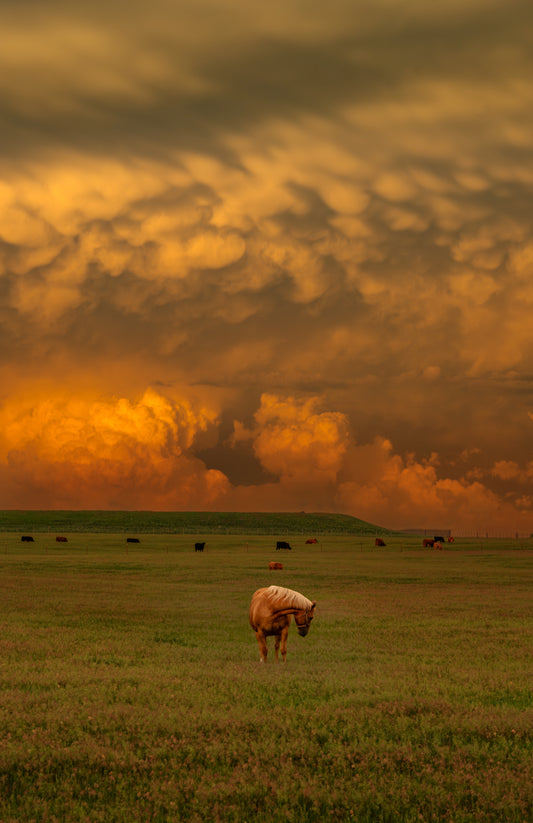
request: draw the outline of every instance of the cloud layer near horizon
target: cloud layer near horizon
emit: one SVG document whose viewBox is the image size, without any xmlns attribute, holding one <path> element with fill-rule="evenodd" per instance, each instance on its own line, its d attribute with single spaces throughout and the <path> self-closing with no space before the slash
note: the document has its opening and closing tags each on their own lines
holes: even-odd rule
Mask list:
<svg viewBox="0 0 533 823">
<path fill-rule="evenodd" d="M 276 3 L 262 10 L 241 2 L 152 3 L 71 5 L 48 1 L 33 5 L 30 27 L 20 4 L 4 3 L 0 63 L 0 110 L 4 137 L 0 155 L 0 366 L 3 427 L 0 472 L 6 490 L 1 507 L 337 509 L 390 526 L 420 525 L 533 530 L 531 426 L 533 366 L 532 118 L 530 4 L 501 2 L 397 3 Z"/>
</svg>

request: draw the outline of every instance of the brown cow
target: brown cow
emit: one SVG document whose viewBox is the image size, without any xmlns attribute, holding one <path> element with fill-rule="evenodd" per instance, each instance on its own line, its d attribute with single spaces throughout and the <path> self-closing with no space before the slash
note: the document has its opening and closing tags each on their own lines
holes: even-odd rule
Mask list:
<svg viewBox="0 0 533 823">
<path fill-rule="evenodd" d="M 306 540 L 306 544 L 317 544 L 317 542 L 318 542 L 316 538 L 311 538 Z"/>
<path fill-rule="evenodd" d="M 386 546 L 385 542 L 380 538 L 376 538 L 375 541 L 375 546 L 378 547 L 382 547 Z"/>
<path fill-rule="evenodd" d="M 283 569 L 283 565 L 281 562 L 271 561 L 269 563 L 269 570 L 281 570 Z"/>
<path fill-rule="evenodd" d="M 433 547 L 436 550 L 441 550 L 443 549 L 443 545 L 439 541 L 435 541 Z"/>
<path fill-rule="evenodd" d="M 433 547 L 435 542 L 434 539 L 426 538 L 427 539 L 423 539 L 423 546 L 424 548 L 429 547 Z"/>
<path fill-rule="evenodd" d="M 63 536 L 56 536 L 56 542 L 68 542 L 68 541 L 67 537 Z"/>
<path fill-rule="evenodd" d="M 447 542 L 450 543 L 454 543 L 455 538 L 453 536 L 449 536 L 447 539 Z"/>
</svg>

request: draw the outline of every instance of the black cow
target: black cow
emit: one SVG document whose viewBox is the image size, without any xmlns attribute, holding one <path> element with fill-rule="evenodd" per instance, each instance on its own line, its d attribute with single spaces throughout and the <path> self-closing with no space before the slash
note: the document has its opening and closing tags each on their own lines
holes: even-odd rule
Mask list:
<svg viewBox="0 0 533 823">
<path fill-rule="evenodd" d="M 127 538 L 126 541 L 128 543 L 140 543 L 140 540 L 137 538 Z"/>
<path fill-rule="evenodd" d="M 277 541 L 276 550 L 285 549 L 287 550 L 291 550 L 291 547 L 288 542 L 284 541 Z"/>
<path fill-rule="evenodd" d="M 434 541 L 437 542 L 443 543 L 445 542 L 445 538 L 442 536 L 434 536 Z"/>
<path fill-rule="evenodd" d="M 201 551 L 202 552 L 203 552 L 206 544 L 205 542 L 196 542 L 195 545 L 195 552 Z"/>
<path fill-rule="evenodd" d="M 21 535 L 21 541 L 24 542 L 34 542 L 34 538 L 31 536 L 27 536 L 23 535 L 22 537 Z"/>
</svg>

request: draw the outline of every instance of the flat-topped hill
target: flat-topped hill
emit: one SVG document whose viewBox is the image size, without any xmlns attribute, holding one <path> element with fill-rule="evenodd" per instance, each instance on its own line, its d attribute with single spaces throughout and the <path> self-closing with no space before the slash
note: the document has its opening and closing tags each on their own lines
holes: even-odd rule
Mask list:
<svg viewBox="0 0 533 823">
<path fill-rule="evenodd" d="M 391 534 L 390 530 L 345 514 L 312 513 L 177 512 L 107 511 L 39 511 L 7 510 L 0 512 L 0 532 L 26 531 L 31 532 L 84 532 L 93 533 L 106 532 L 113 533 L 128 532 L 132 533 L 249 534 L 307 534 L 311 536 L 319 534 L 352 534 L 356 535 Z"/>
</svg>

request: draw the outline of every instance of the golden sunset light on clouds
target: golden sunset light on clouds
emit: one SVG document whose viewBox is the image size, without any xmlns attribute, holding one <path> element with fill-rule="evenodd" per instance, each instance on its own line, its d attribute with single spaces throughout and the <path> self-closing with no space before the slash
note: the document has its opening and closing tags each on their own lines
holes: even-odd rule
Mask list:
<svg viewBox="0 0 533 823">
<path fill-rule="evenodd" d="M 533 8 L 529 0 L 369 1 L 274 0 L 268 4 L 206 0 L 103 3 L 4 0 L 0 14 L 0 509 L 51 508 L 344 512 L 390 528 L 438 526 L 464 531 L 533 532 Z"/>
</svg>

